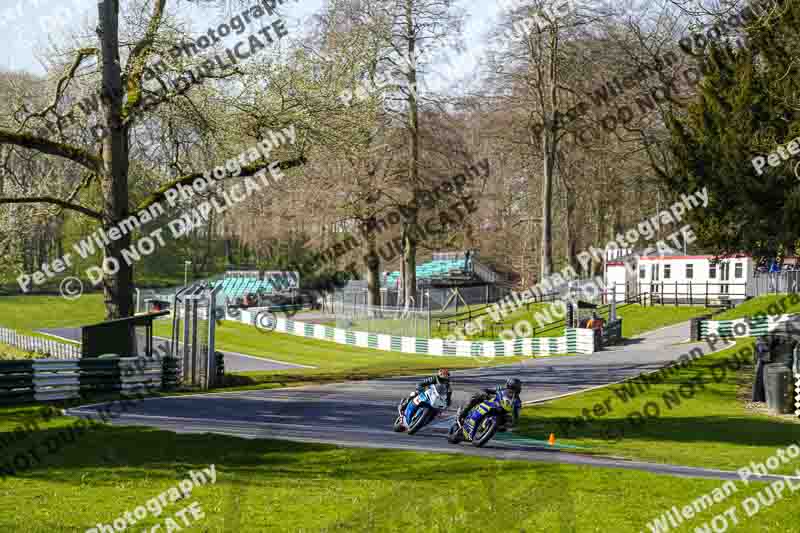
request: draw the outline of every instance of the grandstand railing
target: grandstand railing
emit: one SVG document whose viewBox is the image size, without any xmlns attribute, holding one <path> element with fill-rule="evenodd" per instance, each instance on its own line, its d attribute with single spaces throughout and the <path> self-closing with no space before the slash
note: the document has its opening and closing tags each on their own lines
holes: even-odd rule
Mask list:
<svg viewBox="0 0 800 533">
<path fill-rule="evenodd" d="M 434 311 L 430 309 L 409 306 L 408 307 L 372 306 L 353 302 L 333 301 L 331 310 L 335 318 L 336 328 L 351 329 L 372 333 L 380 333 L 412 337 L 429 338 L 431 334 L 431 323 L 433 318 L 442 316 L 442 312 Z"/>
<path fill-rule="evenodd" d="M 488 283 L 498 283 L 504 280 L 499 275 L 499 274 L 483 263 L 476 259 L 471 259 L 471 268 L 473 273 L 482 280 Z"/>
<path fill-rule="evenodd" d="M 446 326 L 450 331 L 455 326 L 463 325 L 482 316 L 489 315 L 488 311 L 495 303 L 491 303 L 477 309 L 468 308 L 466 311 L 450 316 L 445 320 L 441 320 L 437 321 L 437 327 Z M 530 310 L 531 305 L 538 303 L 555 302 L 559 297 L 559 293 L 551 293 L 532 298 L 523 304 L 526 310 Z"/>
</svg>

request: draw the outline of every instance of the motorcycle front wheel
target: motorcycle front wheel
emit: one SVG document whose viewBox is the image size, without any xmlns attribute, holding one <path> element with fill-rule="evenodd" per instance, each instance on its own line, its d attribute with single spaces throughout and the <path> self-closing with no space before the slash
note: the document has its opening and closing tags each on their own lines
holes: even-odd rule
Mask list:
<svg viewBox="0 0 800 533">
<path fill-rule="evenodd" d="M 473 439 L 472 444 L 476 447 L 481 447 L 494 437 L 498 427 L 498 421 L 496 416 L 492 416 L 490 415 L 482 420 L 479 426 L 476 430 L 475 438 Z"/>
<path fill-rule="evenodd" d="M 463 431 L 461 426 L 456 422 L 450 428 L 447 439 L 450 444 L 456 444 L 460 443 L 463 439 Z"/>
<path fill-rule="evenodd" d="M 431 409 L 426 407 L 419 407 L 409 425 L 408 432 L 409 435 L 412 435 L 428 423 Z"/>
</svg>

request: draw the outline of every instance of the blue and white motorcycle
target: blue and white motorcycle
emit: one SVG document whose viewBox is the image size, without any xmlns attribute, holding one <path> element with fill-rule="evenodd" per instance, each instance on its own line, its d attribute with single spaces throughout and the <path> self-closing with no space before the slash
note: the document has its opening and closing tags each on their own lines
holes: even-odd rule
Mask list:
<svg viewBox="0 0 800 533">
<path fill-rule="evenodd" d="M 401 432 L 405 431 L 410 435 L 412 435 L 436 418 L 438 414 L 447 408 L 447 386 L 440 384 L 431 385 L 419 394 L 411 401 L 403 400 L 398 407 L 398 415 L 395 420 L 393 428 L 395 432 Z"/>
</svg>

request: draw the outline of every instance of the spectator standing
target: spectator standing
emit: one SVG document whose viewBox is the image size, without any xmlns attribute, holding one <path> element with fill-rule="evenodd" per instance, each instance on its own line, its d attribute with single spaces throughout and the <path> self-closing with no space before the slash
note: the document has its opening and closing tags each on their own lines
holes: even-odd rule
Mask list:
<svg viewBox="0 0 800 533">
<path fill-rule="evenodd" d="M 602 329 L 604 324 L 604 320 L 598 316 L 597 312 L 593 312 L 591 317 L 586 324 L 586 328 L 593 329 Z"/>
<path fill-rule="evenodd" d="M 600 351 L 602 344 L 602 329 L 604 322 L 602 318 L 600 318 L 596 312 L 593 312 L 591 317 L 587 323 L 586 327 L 594 330 L 594 339 L 595 351 Z"/>
</svg>

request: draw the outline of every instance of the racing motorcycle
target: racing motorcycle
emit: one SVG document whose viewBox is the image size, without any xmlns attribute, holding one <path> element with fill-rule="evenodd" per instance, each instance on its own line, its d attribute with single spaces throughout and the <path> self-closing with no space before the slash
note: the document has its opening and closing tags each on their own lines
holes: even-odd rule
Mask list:
<svg viewBox="0 0 800 533">
<path fill-rule="evenodd" d="M 413 400 L 409 401 L 403 400 L 398 407 L 398 415 L 395 420 L 393 428 L 395 432 L 400 432 L 407 431 L 408 435 L 413 435 L 423 427 L 432 421 L 440 412 L 447 408 L 447 387 L 442 384 L 434 384 L 418 394 Z"/>
<path fill-rule="evenodd" d="M 460 409 L 456 421 L 451 427 L 448 434 L 448 441 L 452 444 L 457 444 L 463 441 L 471 442 L 475 447 L 481 447 L 491 440 L 498 431 L 506 431 L 507 426 L 512 419 L 514 406 L 514 399 L 505 395 L 503 391 L 498 391 L 493 399 L 484 401 L 472 409 L 465 418 L 463 425 L 458 421 L 461 413 Z"/>
</svg>

